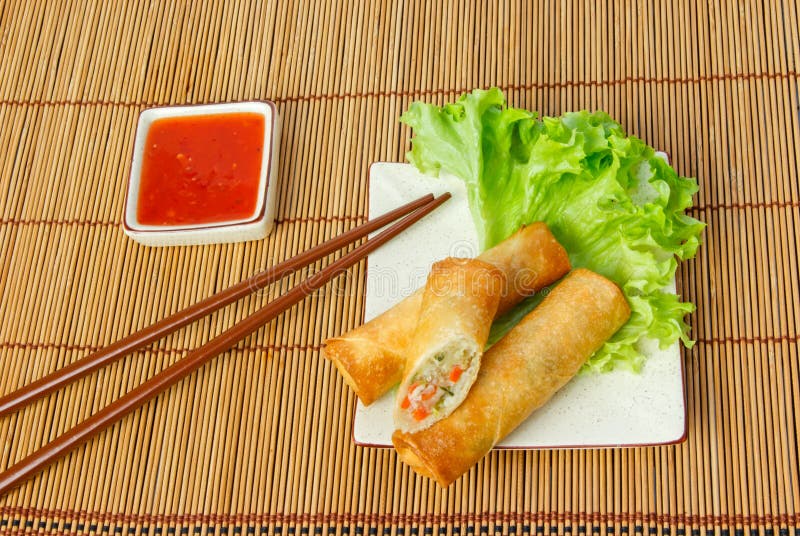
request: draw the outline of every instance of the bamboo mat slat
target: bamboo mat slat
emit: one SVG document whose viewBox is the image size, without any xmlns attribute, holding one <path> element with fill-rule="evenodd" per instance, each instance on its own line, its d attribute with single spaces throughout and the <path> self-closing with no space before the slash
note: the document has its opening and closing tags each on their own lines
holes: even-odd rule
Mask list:
<svg viewBox="0 0 800 536">
<path fill-rule="evenodd" d="M 367 170 L 373 161 L 403 161 L 411 131 L 396 120 L 414 99 L 443 103 L 474 87 L 500 86 L 512 104 L 551 115 L 582 108 L 606 110 L 631 133 L 668 152 L 679 173 L 698 177 L 700 188 L 692 214 L 709 223 L 697 257 L 679 268 L 679 291 L 698 306 L 690 320 L 697 345 L 685 353 L 688 439 L 681 444 L 653 448 L 494 452 L 445 491 L 401 465 L 392 451 L 357 447 L 350 440 L 355 398 L 320 352 L 322 340 L 359 324 L 363 305 L 364 266 L 358 266 L 332 288 L 313 296 L 0 501 L 0 533 L 179 534 L 627 534 L 800 536 L 800 400 L 798 251 L 800 247 L 800 83 L 800 7 L 795 1 L 663 0 L 452 2 L 384 0 L 373 2 L 105 2 L 0 0 L 0 371 L 0 392 L 9 392 L 145 325 L 362 222 L 367 212 Z M 276 101 L 282 122 L 278 224 L 269 239 L 254 243 L 159 249 L 139 247 L 123 235 L 119 223 L 138 112 L 152 105 L 261 99 Z M 281 291 L 277 284 L 0 421 L 0 467 L 7 467 L 251 313 Z"/>
</svg>

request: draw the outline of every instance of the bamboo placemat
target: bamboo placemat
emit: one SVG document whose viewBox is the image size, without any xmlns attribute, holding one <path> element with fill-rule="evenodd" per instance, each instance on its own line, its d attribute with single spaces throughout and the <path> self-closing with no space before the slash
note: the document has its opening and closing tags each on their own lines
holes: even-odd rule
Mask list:
<svg viewBox="0 0 800 536">
<path fill-rule="evenodd" d="M 530 2 L 252 2 L 32 2 L 0 1 L 0 390 L 9 391 L 362 221 L 366 213 L 368 165 L 374 161 L 402 161 L 410 132 L 396 120 L 412 99 L 445 102 L 474 87 L 501 86 L 512 104 L 552 114 L 580 108 L 605 109 L 629 131 L 670 154 L 678 172 L 700 178 L 695 215 L 709 223 L 698 258 L 681 266 L 679 290 L 699 307 L 691 319 L 697 346 L 684 352 L 688 408 L 687 441 L 678 445 L 653 448 L 495 452 L 446 492 L 408 471 L 391 451 L 353 446 L 351 430 L 355 398 L 320 352 L 321 340 L 360 323 L 363 303 L 364 265 L 332 291 L 311 298 L 0 501 L 0 532 L 132 534 L 536 534 L 800 535 L 798 319 L 798 196 L 800 12 L 796 1 Z M 141 109 L 157 104 L 209 102 L 270 97 L 278 104 L 282 125 L 278 226 L 267 240 L 247 244 L 157 249 L 139 247 L 123 235 L 120 224 L 135 122 Z M 192 326 L 0 422 L 1 466 L 5 468 L 276 296 L 277 287 Z"/>
</svg>

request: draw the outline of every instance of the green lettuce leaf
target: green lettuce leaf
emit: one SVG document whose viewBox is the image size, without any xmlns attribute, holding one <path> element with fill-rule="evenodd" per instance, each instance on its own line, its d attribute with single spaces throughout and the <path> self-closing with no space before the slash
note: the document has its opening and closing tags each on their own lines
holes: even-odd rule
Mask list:
<svg viewBox="0 0 800 536">
<path fill-rule="evenodd" d="M 695 179 L 680 177 L 648 144 L 626 133 L 606 113 L 581 111 L 540 119 L 533 112 L 508 106 L 500 89 L 476 90 L 443 107 L 414 101 L 400 119 L 413 128 L 412 148 L 406 158 L 422 172 L 434 176 L 443 170 L 463 180 L 467 187 L 470 208 L 482 248 L 491 247 L 515 232 L 523 224 L 544 220 L 567 251 L 574 267 L 586 267 L 609 278 L 622 288 L 632 308 L 631 320 L 588 361 L 586 368 L 605 372 L 620 367 L 639 370 L 644 362 L 639 348 L 643 338 L 657 339 L 663 349 L 679 339 L 687 346 L 692 345 L 683 317 L 695 309 L 667 289 L 674 276 L 678 261 L 694 257 L 705 224 L 685 214 L 698 188 Z M 538 303 L 534 296 L 495 324 L 491 337 L 496 340 Z"/>
</svg>

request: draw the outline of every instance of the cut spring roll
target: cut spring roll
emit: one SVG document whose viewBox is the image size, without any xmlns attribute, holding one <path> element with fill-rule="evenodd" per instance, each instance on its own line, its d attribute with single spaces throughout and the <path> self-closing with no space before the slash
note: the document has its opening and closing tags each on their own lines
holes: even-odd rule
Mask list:
<svg viewBox="0 0 800 536">
<path fill-rule="evenodd" d="M 395 431 L 392 438 L 400 458 L 421 475 L 434 478 L 441 486 L 446 487 L 467 471 L 490 451 L 494 445 L 518 426 L 535 410 L 543 405 L 575 375 L 585 361 L 626 322 L 630 315 L 629 306 L 621 290 L 612 282 L 586 269 L 577 269 L 556 286 L 543 302 L 484 354 L 478 377 L 463 403 L 448 417 L 421 431 L 414 433 Z"/>
<path fill-rule="evenodd" d="M 379 316 L 346 334 L 325 340 L 324 356 L 334 363 L 347 383 L 365 405 L 369 405 L 386 393 L 401 380 L 406 363 L 407 347 L 415 329 L 422 301 L 422 288 Z M 570 265 L 566 251 L 556 240 L 544 223 L 538 222 L 522 228 L 512 236 L 480 255 L 478 259 L 493 265 L 505 275 L 506 286 L 502 293 L 497 315 L 507 311 L 525 297 L 556 281 L 569 271 Z"/>
<path fill-rule="evenodd" d="M 503 273 L 493 265 L 476 259 L 447 258 L 433 265 L 425 286 L 416 329 L 408 350 L 408 364 L 397 394 L 394 415 L 396 427 L 410 433 L 426 428 L 450 414 L 464 399 L 475 379 L 480 366 L 480 358 L 487 341 L 491 325 L 496 313 L 505 281 Z"/>
</svg>

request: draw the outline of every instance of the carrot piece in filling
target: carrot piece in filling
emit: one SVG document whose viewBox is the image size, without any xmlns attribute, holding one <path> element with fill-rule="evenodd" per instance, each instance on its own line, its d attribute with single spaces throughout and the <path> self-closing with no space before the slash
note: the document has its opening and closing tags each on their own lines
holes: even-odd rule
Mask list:
<svg viewBox="0 0 800 536">
<path fill-rule="evenodd" d="M 420 421 L 426 418 L 430 413 L 428 409 L 423 406 L 419 406 L 413 411 L 412 415 L 415 420 Z"/>
<path fill-rule="evenodd" d="M 452 370 L 450 374 L 449 378 L 451 382 L 456 383 L 459 379 L 460 378 L 463 371 L 459 365 L 455 365 Z"/>
</svg>

